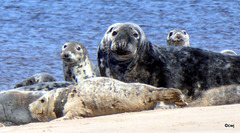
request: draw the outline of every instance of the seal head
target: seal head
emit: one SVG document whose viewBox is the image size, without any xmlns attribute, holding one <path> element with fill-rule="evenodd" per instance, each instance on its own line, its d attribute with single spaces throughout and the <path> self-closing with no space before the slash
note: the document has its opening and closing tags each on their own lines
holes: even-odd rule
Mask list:
<svg viewBox="0 0 240 133">
<path fill-rule="evenodd" d="M 128 65 L 137 60 L 140 53 L 142 53 L 142 48 L 144 44 L 149 43 L 146 38 L 145 34 L 141 28 L 137 25 L 132 23 L 118 23 L 111 25 L 106 32 L 99 46 L 98 51 L 98 63 L 101 75 L 104 76 L 110 76 L 111 78 L 111 74 L 104 75 L 109 72 L 106 71 L 110 70 L 107 68 L 110 67 L 106 62 L 108 62 L 104 59 L 106 56 L 110 58 L 109 59 L 113 64 L 124 65 Z"/>
<path fill-rule="evenodd" d="M 190 46 L 189 39 L 190 41 L 189 36 L 185 30 L 173 30 L 171 31 L 170 31 L 167 37 L 167 44 L 170 46 Z"/>
</svg>

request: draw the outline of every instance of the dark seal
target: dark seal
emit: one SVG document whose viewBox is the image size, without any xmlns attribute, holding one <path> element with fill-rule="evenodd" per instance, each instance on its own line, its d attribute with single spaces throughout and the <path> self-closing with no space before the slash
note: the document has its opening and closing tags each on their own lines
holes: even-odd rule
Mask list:
<svg viewBox="0 0 240 133">
<path fill-rule="evenodd" d="M 159 87 L 172 87 L 181 89 L 187 96 L 196 97 L 204 90 L 208 90 L 209 88 L 216 87 L 223 85 L 238 84 L 240 83 L 240 56 L 226 55 L 197 48 L 187 47 L 170 47 L 172 46 L 165 47 L 151 44 L 151 42 L 147 40 L 143 31 L 138 25 L 130 23 L 117 23 L 109 27 L 100 44 L 98 50 L 98 64 L 101 75 L 114 78 L 126 82 L 137 82 L 144 83 Z"/>
</svg>

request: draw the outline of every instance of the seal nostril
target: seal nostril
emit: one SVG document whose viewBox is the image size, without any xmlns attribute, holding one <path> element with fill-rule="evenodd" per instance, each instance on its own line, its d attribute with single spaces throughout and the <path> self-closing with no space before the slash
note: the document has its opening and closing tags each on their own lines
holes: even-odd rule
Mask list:
<svg viewBox="0 0 240 133">
<path fill-rule="evenodd" d="M 112 36 L 118 35 L 117 34 L 117 32 L 115 31 L 113 31 Z"/>
<path fill-rule="evenodd" d="M 64 54 L 64 57 L 67 57 L 65 58 L 69 57 L 69 54 Z"/>
</svg>

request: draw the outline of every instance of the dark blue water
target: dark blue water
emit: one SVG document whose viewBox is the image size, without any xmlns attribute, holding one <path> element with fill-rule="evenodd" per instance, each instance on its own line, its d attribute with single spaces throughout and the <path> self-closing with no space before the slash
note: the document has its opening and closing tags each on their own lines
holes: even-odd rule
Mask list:
<svg viewBox="0 0 240 133">
<path fill-rule="evenodd" d="M 60 56 L 61 48 L 64 43 L 71 41 L 79 41 L 86 45 L 92 61 L 96 64 L 97 51 L 98 45 L 108 27 L 112 24 L 118 22 L 132 22 L 140 25 L 145 32 L 148 39 L 153 43 L 161 45 L 166 45 L 166 38 L 169 31 L 173 29 L 185 29 L 190 36 L 190 42 L 192 47 L 197 47 L 207 49 L 214 51 L 220 51 L 226 49 L 233 49 L 240 55 L 240 1 L 224 1 L 192 0 L 173 0 L 169 1 L 155 0 L 150 0 L 146 1 L 140 0 L 134 0 L 130 1 L 124 0 L 113 1 L 107 0 L 102 0 L 98 1 L 92 0 L 81 1 L 67 0 L 5 0 L 0 3 L 0 86 L 0 90 L 13 88 L 16 83 L 34 74 L 44 72 L 52 74 L 59 80 L 63 80 L 62 63 Z"/>
</svg>

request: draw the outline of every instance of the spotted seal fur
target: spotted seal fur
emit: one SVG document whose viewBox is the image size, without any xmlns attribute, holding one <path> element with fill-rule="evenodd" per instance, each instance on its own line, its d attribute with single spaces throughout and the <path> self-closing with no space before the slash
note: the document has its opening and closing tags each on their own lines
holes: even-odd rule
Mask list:
<svg viewBox="0 0 240 133">
<path fill-rule="evenodd" d="M 223 54 L 201 49 L 201 48 L 164 46 L 155 45 L 148 41 L 142 29 L 138 25 L 130 23 L 118 23 L 110 26 L 106 32 L 98 48 L 98 65 L 102 76 L 111 77 L 126 82 L 137 82 L 144 83 L 158 87 L 169 87 L 181 89 L 188 97 L 197 98 L 202 94 L 202 91 L 207 90 L 214 87 L 218 87 L 223 85 L 240 84 L 240 56 L 225 55 Z"/>
<path fill-rule="evenodd" d="M 63 45 L 62 50 L 61 57 L 63 61 L 63 69 L 64 77 L 65 81 L 72 81 L 77 83 L 84 79 L 95 77 L 100 75 L 98 70 L 99 69 L 95 68 L 94 64 L 91 63 L 88 53 L 84 45 L 78 42 L 68 42 Z"/>
<path fill-rule="evenodd" d="M 40 83 L 32 85 L 26 86 L 15 88 L 15 90 L 24 91 L 50 91 L 54 89 L 60 88 L 67 87 L 71 85 L 74 85 L 75 83 L 76 82 L 62 81 L 55 81 L 53 82 L 48 82 Z"/>
<path fill-rule="evenodd" d="M 188 34 L 185 30 L 181 30 L 178 29 L 170 31 L 167 37 L 167 45 L 172 46 L 188 46 L 189 48 L 190 44 L 190 39 Z"/>
<path fill-rule="evenodd" d="M 190 103 L 189 102 L 189 106 L 206 106 L 219 105 L 232 104 L 236 103 L 240 103 L 240 85 L 225 85 L 227 86 L 215 87 L 217 88 L 212 88 L 203 92 L 203 95 L 199 98 L 195 100 Z"/>
<path fill-rule="evenodd" d="M 186 103 L 180 90 L 171 88 L 157 88 L 149 85 L 138 83 L 125 83 L 111 78 L 99 77 L 95 77 L 97 78 L 86 79 L 76 85 L 73 85 L 66 88 L 58 89 L 51 91 L 44 95 L 34 102 L 29 105 L 29 109 L 33 117 L 38 119 L 40 121 L 48 121 L 64 116 L 63 119 L 69 119 L 77 117 L 87 117 L 118 113 L 125 112 L 146 110 L 149 109 L 153 109 L 159 101 L 163 101 L 167 103 L 173 103 L 179 106 L 185 106 Z"/>
<path fill-rule="evenodd" d="M 52 75 L 45 73 L 38 73 L 18 83 L 13 87 L 16 88 L 25 86 L 32 85 L 39 83 L 48 82 L 56 81 L 56 80 Z"/>
</svg>

